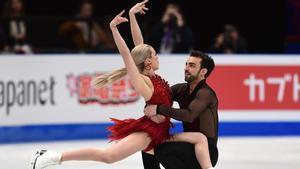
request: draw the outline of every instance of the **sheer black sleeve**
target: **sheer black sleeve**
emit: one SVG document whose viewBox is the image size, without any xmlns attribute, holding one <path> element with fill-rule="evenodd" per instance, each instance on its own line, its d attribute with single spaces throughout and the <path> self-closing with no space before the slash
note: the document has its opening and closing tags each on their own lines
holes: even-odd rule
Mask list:
<svg viewBox="0 0 300 169">
<path fill-rule="evenodd" d="M 207 107 L 212 103 L 214 97 L 213 92 L 206 88 L 204 88 L 199 90 L 195 99 L 189 104 L 188 109 L 180 109 L 172 108 L 167 106 L 159 105 L 157 108 L 157 113 L 162 115 L 170 117 L 175 119 L 178 120 L 191 123 L 196 118 L 203 112 L 204 112 Z"/>
</svg>

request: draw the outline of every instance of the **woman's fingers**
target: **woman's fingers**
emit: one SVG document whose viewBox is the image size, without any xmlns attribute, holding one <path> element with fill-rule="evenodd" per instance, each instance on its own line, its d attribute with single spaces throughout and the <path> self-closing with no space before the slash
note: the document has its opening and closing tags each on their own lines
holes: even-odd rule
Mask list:
<svg viewBox="0 0 300 169">
<path fill-rule="evenodd" d="M 146 7 L 141 7 L 139 12 L 142 14 L 146 14 L 146 12 L 144 10 L 148 11 L 149 9 Z"/>
<path fill-rule="evenodd" d="M 140 11 L 136 11 L 142 13 L 140 14 L 145 14 L 145 10 L 144 12 L 145 9 L 146 11 L 149 10 L 146 6 L 145 8 L 145 4 L 149 1 L 147 0 L 142 1 L 144 2 L 138 3 L 139 5 L 138 4 L 139 8 L 138 10 Z"/>
<path fill-rule="evenodd" d="M 147 0 L 145 0 L 141 2 L 141 4 L 145 4 L 149 1 Z"/>
<path fill-rule="evenodd" d="M 121 17 L 124 13 L 125 11 L 126 10 L 122 10 L 117 16 Z"/>
<path fill-rule="evenodd" d="M 124 22 L 128 22 L 128 19 L 124 17 L 120 17 L 120 23 Z"/>
</svg>

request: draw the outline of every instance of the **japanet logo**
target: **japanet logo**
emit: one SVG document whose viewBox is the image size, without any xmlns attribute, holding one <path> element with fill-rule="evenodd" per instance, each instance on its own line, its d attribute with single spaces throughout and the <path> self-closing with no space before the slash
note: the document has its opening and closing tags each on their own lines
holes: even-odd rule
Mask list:
<svg viewBox="0 0 300 169">
<path fill-rule="evenodd" d="M 300 66 L 273 66 L 267 65 L 251 66 L 253 65 L 238 66 L 218 65 L 212 75 L 208 79 L 208 83 L 215 89 L 219 99 L 219 108 L 222 109 L 273 109 L 300 110 Z"/>
<path fill-rule="evenodd" d="M 10 115 L 11 111 L 16 108 L 43 107 L 47 105 L 50 106 L 55 106 L 56 103 L 55 98 L 55 93 L 56 81 L 53 75 L 49 77 L 44 79 L 29 79 L 23 78 L 25 79 L 11 80 L 0 80 L 0 112 L 5 112 L 7 116 Z"/>
<path fill-rule="evenodd" d="M 137 101 L 139 99 L 139 95 L 138 94 L 130 83 L 127 76 L 107 86 L 98 89 L 94 88 L 91 84 L 92 79 L 101 74 L 83 74 L 76 76 L 72 74 L 68 74 L 66 78 L 67 80 L 67 87 L 70 93 L 71 98 L 72 97 L 76 95 L 77 95 L 78 99 L 78 102 L 83 104 L 90 103 L 94 103 L 96 102 L 100 104 L 121 104 L 133 102 Z"/>
</svg>

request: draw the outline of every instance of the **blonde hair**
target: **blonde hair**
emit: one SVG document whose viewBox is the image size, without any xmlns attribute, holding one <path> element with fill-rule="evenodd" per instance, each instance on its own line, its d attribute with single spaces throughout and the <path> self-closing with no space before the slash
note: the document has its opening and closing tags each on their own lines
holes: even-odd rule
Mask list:
<svg viewBox="0 0 300 169">
<path fill-rule="evenodd" d="M 144 66 L 144 62 L 147 58 L 151 58 L 152 55 L 151 46 L 146 44 L 142 44 L 133 48 L 131 52 L 131 55 L 140 73 L 144 70 L 145 64 Z M 92 86 L 97 87 L 95 88 L 100 88 L 104 86 L 112 83 L 120 79 L 126 75 L 127 73 L 127 72 L 126 68 L 123 68 L 119 69 L 103 75 L 101 75 L 92 80 Z"/>
</svg>

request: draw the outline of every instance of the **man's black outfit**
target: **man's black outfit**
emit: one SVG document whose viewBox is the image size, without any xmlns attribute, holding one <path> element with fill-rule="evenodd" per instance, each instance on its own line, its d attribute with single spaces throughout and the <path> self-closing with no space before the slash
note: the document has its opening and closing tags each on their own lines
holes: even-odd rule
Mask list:
<svg viewBox="0 0 300 169">
<path fill-rule="evenodd" d="M 171 87 L 173 101 L 177 101 L 181 109 L 177 109 L 161 105 L 157 106 L 157 114 L 159 114 L 167 116 L 183 122 L 183 127 L 185 132 L 201 132 L 208 138 L 209 150 L 212 164 L 215 166 L 217 162 L 218 158 L 217 139 L 218 141 L 218 100 L 214 90 L 207 85 L 205 80 L 201 80 L 191 94 L 190 92 L 190 88 L 187 83 L 177 84 Z M 196 158 L 193 144 L 182 142 L 168 142 L 160 145 L 155 148 L 155 156 L 143 153 L 143 163 L 145 169 L 160 169 L 158 161 L 167 169 L 201 169 L 201 168 Z"/>
</svg>

